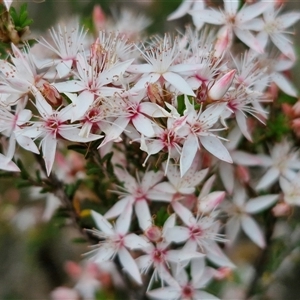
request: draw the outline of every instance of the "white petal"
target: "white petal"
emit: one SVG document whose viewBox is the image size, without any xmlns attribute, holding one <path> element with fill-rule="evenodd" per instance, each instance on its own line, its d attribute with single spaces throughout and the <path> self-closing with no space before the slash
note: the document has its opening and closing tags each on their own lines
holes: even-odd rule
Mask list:
<svg viewBox="0 0 300 300">
<path fill-rule="evenodd" d="M 177 19 L 185 15 L 189 10 L 193 2 L 193 1 L 188 0 L 184 0 L 176 10 L 167 17 L 168 22 L 169 21 L 172 20 Z"/>
<path fill-rule="evenodd" d="M 234 163 L 243 166 L 260 166 L 262 165 L 262 161 L 259 156 L 254 155 L 241 151 L 234 151 L 230 153 L 232 154 L 231 155 Z"/>
<path fill-rule="evenodd" d="M 180 203 L 177 201 L 173 201 L 172 204 L 172 206 L 177 215 L 178 215 L 187 226 L 191 226 L 197 223 L 197 222 L 192 213 L 192 212 Z"/>
<path fill-rule="evenodd" d="M 168 261 L 178 263 L 188 260 L 188 261 L 194 258 L 199 258 L 204 256 L 204 254 L 197 252 L 192 252 L 184 250 L 168 250 L 167 255 L 166 253 L 167 259 Z"/>
<path fill-rule="evenodd" d="M 294 61 L 296 58 L 295 52 L 293 47 L 288 39 L 288 37 L 287 36 L 283 34 L 278 33 L 275 35 L 271 35 L 270 37 L 272 41 L 278 48 L 282 53 L 290 59 Z"/>
<path fill-rule="evenodd" d="M 207 258 L 217 265 L 220 266 L 226 267 L 235 268 L 235 266 L 224 253 L 216 243 L 212 241 L 209 245 L 205 246 L 205 248 L 207 252 Z"/>
<path fill-rule="evenodd" d="M 227 149 L 226 148 L 217 137 L 209 136 L 199 136 L 201 143 L 206 150 L 218 158 L 229 163 L 232 163 L 232 160 L 230 155 Z"/>
<path fill-rule="evenodd" d="M 132 119 L 132 122 L 135 127 L 139 132 L 143 134 L 147 137 L 151 137 L 155 135 L 151 120 L 139 113 Z"/>
<path fill-rule="evenodd" d="M 238 28 L 234 28 L 234 31 L 237 37 L 245 44 L 252 49 L 258 52 L 259 53 L 263 53 L 264 51 L 260 43 L 254 36 L 250 31 L 246 30 L 242 30 Z"/>
<path fill-rule="evenodd" d="M 77 142 L 81 142 L 85 143 L 87 142 L 94 141 L 103 137 L 102 135 L 89 134 L 89 136 L 87 137 L 83 137 L 79 136 L 80 130 L 80 129 L 72 127 L 71 125 L 65 125 L 65 127 L 64 128 L 62 124 L 61 128 L 59 128 L 59 135 L 65 139 L 71 141 Z"/>
<path fill-rule="evenodd" d="M 100 248 L 92 251 L 89 253 L 95 253 L 95 255 L 91 257 L 91 260 L 95 262 L 96 263 L 101 263 L 110 260 L 113 256 L 116 250 L 113 246 L 111 246 L 108 244 L 103 244 Z M 87 254 L 89 254 L 88 252 Z"/>
<path fill-rule="evenodd" d="M 132 277 L 138 284 L 142 284 L 142 281 L 140 273 L 137 265 L 135 261 L 129 253 L 124 247 L 123 247 L 119 249 L 118 254 L 119 259 L 121 264 L 124 268 L 127 273 L 132 276 Z"/>
<path fill-rule="evenodd" d="M 61 93 L 72 93 L 81 91 L 85 89 L 85 85 L 81 81 L 75 80 L 71 80 L 67 81 L 56 83 L 54 85 L 57 90 Z"/>
<path fill-rule="evenodd" d="M 195 293 L 195 297 L 194 295 L 193 300 L 203 299 L 208 300 L 220 300 L 219 298 L 215 296 L 204 291 L 200 291 L 196 290 Z"/>
<path fill-rule="evenodd" d="M 20 170 L 16 164 L 8 158 L 4 156 L 4 155 L 0 153 L 0 169 L 2 170 L 14 172 L 20 172 Z"/>
<path fill-rule="evenodd" d="M 238 21 L 238 22 L 243 23 L 252 19 L 253 19 L 258 16 L 267 9 L 270 5 L 270 3 L 266 2 L 257 2 L 259 3 L 252 4 L 248 6 L 243 6 L 243 7 L 238 13 L 236 17 Z"/>
<path fill-rule="evenodd" d="M 196 19 L 200 22 L 210 23 L 209 24 L 221 25 L 225 23 L 225 18 L 222 12 L 217 11 L 219 10 L 209 9 L 205 9 L 201 11 L 191 11 L 189 12 L 193 17 L 198 18 Z"/>
<path fill-rule="evenodd" d="M 143 190 L 147 191 L 152 187 L 162 180 L 164 176 L 164 173 L 161 171 L 153 172 L 155 171 L 149 171 L 148 173 L 147 171 L 143 177 L 141 185 L 143 189 Z"/>
<path fill-rule="evenodd" d="M 235 179 L 234 176 L 234 169 L 232 165 L 228 163 L 224 162 L 221 161 L 219 167 L 219 174 L 226 190 L 229 194 L 232 194 L 234 186 Z"/>
<path fill-rule="evenodd" d="M 238 9 L 240 1 L 236 0 L 235 1 L 229 0 L 224 0 L 224 6 L 226 13 L 230 14 L 231 15 L 235 15 Z"/>
<path fill-rule="evenodd" d="M 120 215 L 124 210 L 128 203 L 132 197 L 125 197 L 117 202 L 105 213 L 104 217 L 107 219 L 111 219 L 116 217 Z"/>
<path fill-rule="evenodd" d="M 138 200 L 135 204 L 135 210 L 138 221 L 140 227 L 143 231 L 150 227 L 152 224 L 152 217 L 147 203 L 146 200 Z"/>
<path fill-rule="evenodd" d="M 151 299 L 162 300 L 175 300 L 180 299 L 181 291 L 181 290 L 182 289 L 173 287 L 167 286 L 162 288 L 152 290 L 147 292 L 147 297 L 148 295 Z"/>
<path fill-rule="evenodd" d="M 272 74 L 271 78 L 283 92 L 293 97 L 297 97 L 298 92 L 296 88 L 294 86 L 291 81 L 287 79 L 284 75 L 277 72 L 273 74 Z"/>
<path fill-rule="evenodd" d="M 291 26 L 297 22 L 300 18 L 300 13 L 298 12 L 289 12 L 291 13 L 286 13 L 282 15 L 277 18 L 277 22 L 282 25 L 283 28 L 287 28 Z"/>
<path fill-rule="evenodd" d="M 243 215 L 241 219 L 241 225 L 243 229 L 243 230 L 250 239 L 256 244 L 260 247 L 263 248 L 265 247 L 265 240 L 262 232 L 260 228 L 254 219 L 247 215 Z"/>
<path fill-rule="evenodd" d="M 235 114 L 237 123 L 241 131 L 246 138 L 251 142 L 252 142 L 252 139 L 248 129 L 248 126 L 246 121 L 246 117 L 242 112 L 238 111 L 236 111 Z"/>
<path fill-rule="evenodd" d="M 161 76 L 160 74 L 156 73 L 151 73 L 147 75 L 140 78 L 137 83 L 136 83 L 132 89 L 132 90 L 137 89 L 144 88 L 150 83 L 155 83 Z"/>
<path fill-rule="evenodd" d="M 64 60 L 57 64 L 56 69 L 60 78 L 62 78 L 68 75 L 71 69 L 73 62 L 73 60 L 71 59 L 68 60 Z"/>
<path fill-rule="evenodd" d="M 43 139 L 42 148 L 43 153 L 43 157 L 45 161 L 45 164 L 47 172 L 47 176 L 49 176 L 52 169 L 55 157 L 57 142 L 56 138 L 50 134 Z"/>
<path fill-rule="evenodd" d="M 203 258 L 196 258 L 198 259 L 193 259 L 191 262 L 191 274 L 193 285 L 200 280 L 202 276 L 205 269 L 205 259 Z"/>
<path fill-rule="evenodd" d="M 179 91 L 184 94 L 192 96 L 196 96 L 191 88 L 185 80 L 179 75 L 172 72 L 167 72 L 163 74 L 162 73 L 163 78 L 172 85 Z"/>
<path fill-rule="evenodd" d="M 180 169 L 181 177 L 184 176 L 191 166 L 197 152 L 198 146 L 198 138 L 193 134 L 189 134 L 185 141 L 183 146 L 182 151 L 180 158 Z"/>
<path fill-rule="evenodd" d="M 263 210 L 268 208 L 274 204 L 278 199 L 279 195 L 264 195 L 266 196 L 261 196 L 254 198 L 251 199 L 246 203 L 245 208 L 245 212 L 250 213 L 257 213 Z"/>
<path fill-rule="evenodd" d="M 73 115 L 73 119 L 71 120 L 77 120 L 81 118 L 87 111 L 92 104 L 94 100 L 94 94 L 89 91 L 86 90 L 79 94 L 79 95 L 76 100 L 76 102 L 77 103 L 73 104 L 74 108 Z"/>
<path fill-rule="evenodd" d="M 91 214 L 96 224 L 97 228 L 104 232 L 105 234 L 109 235 L 113 235 L 114 233 L 113 227 L 112 227 L 111 223 L 106 220 L 102 215 L 92 210 L 91 209 Z"/>
<path fill-rule="evenodd" d="M 189 237 L 189 233 L 190 233 L 188 228 L 180 226 L 174 226 L 176 227 L 167 230 L 166 233 L 166 237 L 165 237 L 167 242 L 181 243 L 186 241 Z"/>
<path fill-rule="evenodd" d="M 124 237 L 124 241 L 125 247 L 129 248 L 130 250 L 139 249 L 147 248 L 149 246 L 149 242 L 139 236 L 135 234 L 131 233 L 132 234 L 129 234 Z"/>
<path fill-rule="evenodd" d="M 39 154 L 39 151 L 36 145 L 35 144 L 29 137 L 23 136 L 21 134 L 17 134 L 19 135 L 16 135 L 16 139 L 19 145 L 25 149 L 34 153 Z"/>
<path fill-rule="evenodd" d="M 272 167 L 272 168 L 269 169 L 260 180 L 256 187 L 257 190 L 260 190 L 268 188 L 271 185 L 275 182 L 276 182 L 279 177 L 280 173 L 281 172 L 277 169 Z"/>
<path fill-rule="evenodd" d="M 234 216 L 228 220 L 225 227 L 226 229 L 226 237 L 229 241 L 229 245 L 233 244 L 235 241 L 237 237 L 241 227 L 241 224 L 239 216 Z"/>
<path fill-rule="evenodd" d="M 131 224 L 131 220 L 132 212 L 133 209 L 131 203 L 127 203 L 129 204 L 125 207 L 125 209 L 117 219 L 115 225 L 116 232 L 117 232 L 122 235 L 125 235 L 128 231 Z"/>
<path fill-rule="evenodd" d="M 131 65 L 134 60 L 135 59 L 129 59 L 131 60 L 124 61 L 116 64 L 112 67 L 102 72 L 98 78 L 98 82 L 102 85 L 108 84 L 114 81 L 114 77 L 118 77 L 119 75 L 124 74 L 127 68 Z"/>
</svg>

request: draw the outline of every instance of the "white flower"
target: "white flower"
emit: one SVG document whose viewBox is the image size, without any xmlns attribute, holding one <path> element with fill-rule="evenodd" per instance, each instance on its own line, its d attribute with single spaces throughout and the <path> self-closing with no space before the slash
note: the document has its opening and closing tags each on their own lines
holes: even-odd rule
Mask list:
<svg viewBox="0 0 300 300">
<path fill-rule="evenodd" d="M 110 219 L 115 217 L 121 214 L 127 206 L 134 206 L 136 215 L 138 219 L 139 225 L 142 230 L 145 230 L 152 225 L 152 219 L 150 211 L 148 205 L 149 200 L 151 200 L 151 191 L 156 184 L 163 178 L 163 173 L 159 171 L 158 172 L 150 171 L 145 173 L 142 180 L 133 178 L 131 175 L 119 168 L 115 168 L 115 172 L 120 181 L 124 182 L 124 188 L 122 188 L 122 192 L 117 192 L 124 196 L 109 209 L 104 216 L 105 218 Z"/>
<path fill-rule="evenodd" d="M 300 206 L 300 172 L 298 172 L 296 176 L 290 180 L 288 180 L 285 178 L 281 176 L 279 180 L 280 186 L 282 190 L 284 195 L 283 197 L 284 201 L 290 205 L 295 205 Z"/>
<path fill-rule="evenodd" d="M 215 134 L 213 132 L 221 129 L 213 129 L 212 127 L 216 124 L 225 108 L 225 104 L 214 104 L 205 109 L 207 110 L 197 112 L 186 96 L 185 99 L 186 110 L 184 111 L 184 115 L 186 118 L 186 138 L 183 144 L 183 147 L 180 159 L 180 165 L 181 177 L 185 174 L 190 167 L 197 152 L 197 150 L 201 148 L 200 144 L 209 152 L 221 160 L 228 161 L 226 162 L 232 163 L 232 160 L 228 151 L 225 146 L 221 143 L 220 138 Z"/>
<path fill-rule="evenodd" d="M 105 261 L 112 259 L 117 255 L 121 264 L 125 270 L 138 284 L 142 284 L 141 276 L 136 263 L 127 249 L 135 249 L 146 248 L 149 243 L 142 238 L 132 233 L 128 234 L 131 218 L 131 206 L 127 206 L 121 215 L 115 222 L 115 228 L 100 214 L 94 211 L 90 211 L 97 227 L 101 230 L 91 230 L 92 233 L 100 238 L 99 245 L 92 246 L 94 249 L 87 253 L 86 253 L 95 263 L 99 264 Z"/>
<path fill-rule="evenodd" d="M 295 170 L 300 170 L 300 160 L 298 157 L 298 151 L 292 151 L 292 145 L 285 139 L 280 143 L 276 143 L 270 151 L 271 156 L 263 155 L 258 155 L 262 162 L 261 165 L 268 168 L 267 172 L 263 176 L 259 181 L 256 187 L 257 191 L 258 190 L 266 189 L 279 179 L 279 176 L 282 176 L 286 178 L 292 180 L 295 176 Z"/>
<path fill-rule="evenodd" d="M 154 41 L 149 48 L 143 47 L 145 49 L 139 49 L 147 64 L 133 65 L 128 69 L 129 72 L 143 74 L 143 75 L 133 87 L 137 89 L 144 88 L 147 84 L 156 82 L 162 80 L 170 84 L 183 94 L 195 96 L 194 92 L 186 81 L 182 76 L 181 73 L 192 72 L 196 71 L 199 66 L 194 64 L 178 64 L 174 63 L 177 57 L 180 53 L 180 49 L 181 47 L 178 39 L 172 40 L 170 36 L 166 34 L 163 40 Z"/>
<path fill-rule="evenodd" d="M 290 59 L 295 61 L 296 56 L 295 55 L 295 51 L 292 45 L 292 41 L 289 38 L 287 34 L 294 34 L 286 30 L 296 23 L 300 18 L 300 12 L 291 12 L 278 16 L 279 12 L 280 12 L 281 8 L 280 8 L 275 11 L 275 4 L 269 6 L 267 10 L 263 14 L 264 19 L 265 23 L 263 29 L 259 34 L 259 39 L 266 45 L 268 41 L 269 36 L 271 40 L 282 53 Z"/>
<path fill-rule="evenodd" d="M 251 214 L 258 213 L 268 208 L 274 204 L 278 199 L 279 195 L 269 195 L 259 196 L 255 198 L 251 198 L 246 203 L 247 196 L 245 190 L 239 185 L 235 187 L 232 199 L 232 203 L 228 203 L 228 205 L 225 210 L 230 217 L 226 224 L 226 235 L 228 238 L 230 243 L 234 242 L 241 228 L 242 228 L 246 235 L 256 244 L 263 249 L 266 245 L 264 236 L 262 231 L 256 221 L 252 218 Z"/>
<path fill-rule="evenodd" d="M 230 37 L 232 38 L 232 33 L 234 33 L 241 41 L 254 50 L 261 53 L 264 51 L 260 44 L 254 36 L 249 30 L 258 31 L 263 28 L 263 21 L 257 18 L 262 12 L 268 8 L 269 4 L 262 2 L 258 2 L 254 4 L 248 5 L 244 5 L 238 12 L 238 9 L 240 2 L 239 0 L 224 0 L 224 10 L 209 9 L 205 9 L 198 11 L 194 10 L 190 11 L 191 15 L 200 22 L 200 21 L 205 22 L 211 24 L 219 25 L 223 25 L 219 32 L 223 32 L 223 27 L 231 31 Z"/>
<path fill-rule="evenodd" d="M 174 277 L 169 277 L 165 279 L 169 285 L 162 288 L 151 290 L 147 294 L 151 299 L 164 300 L 178 300 L 182 299 L 191 300 L 198 300 L 202 299 L 209 300 L 217 300 L 218 298 L 202 290 L 201 289 L 206 287 L 213 278 L 213 269 L 205 266 L 204 259 L 200 258 L 191 260 L 191 272 L 190 270 L 191 277 L 190 281 L 186 270 L 182 270 L 176 274 L 175 272 Z"/>
<path fill-rule="evenodd" d="M 68 75 L 70 71 L 78 53 L 84 51 L 84 42 L 87 31 L 83 28 L 79 28 L 79 25 L 76 26 L 70 29 L 70 28 L 58 26 L 56 31 L 53 27 L 49 32 L 53 43 L 48 42 L 43 36 L 38 42 L 45 47 L 49 49 L 56 54 L 59 58 L 54 60 L 59 77 L 64 77 Z"/>
<path fill-rule="evenodd" d="M 47 103 L 41 94 L 37 93 L 35 96 L 39 98 L 37 107 L 41 115 L 41 121 L 35 121 L 32 126 L 27 127 L 22 130 L 20 134 L 24 135 L 24 136 L 36 139 L 38 138 L 42 138 L 40 142 L 40 147 L 42 147 L 43 155 L 45 162 L 48 177 L 51 172 L 55 157 L 56 150 L 58 139 L 62 138 L 70 141 L 83 142 L 87 142 L 91 141 L 96 140 L 103 136 L 91 134 L 87 137 L 83 137 L 79 136 L 80 130 L 78 127 L 79 125 L 69 124 L 68 122 L 71 118 L 71 104 L 67 106 L 60 110 L 53 110 Z"/>
</svg>

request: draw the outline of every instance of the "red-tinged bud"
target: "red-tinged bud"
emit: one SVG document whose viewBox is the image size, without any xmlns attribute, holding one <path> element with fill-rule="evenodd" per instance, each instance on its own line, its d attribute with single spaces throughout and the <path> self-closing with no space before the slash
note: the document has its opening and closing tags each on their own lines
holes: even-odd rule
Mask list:
<svg viewBox="0 0 300 300">
<path fill-rule="evenodd" d="M 222 57 L 226 51 L 228 49 L 231 47 L 233 38 L 232 33 L 230 29 L 226 27 L 224 27 L 224 29 L 219 35 L 216 42 L 214 49 L 215 49 L 214 56 L 220 58 L 218 57 Z"/>
<path fill-rule="evenodd" d="M 221 79 L 218 79 L 209 91 L 208 94 L 211 99 L 216 100 L 220 100 L 225 94 L 231 85 L 235 75 L 236 71 L 237 70 L 231 70 L 220 78 Z"/>
<path fill-rule="evenodd" d="M 272 208 L 272 212 L 275 217 L 281 217 L 290 215 L 291 211 L 291 206 L 284 202 L 280 203 L 279 203 Z"/>
<path fill-rule="evenodd" d="M 238 165 L 236 168 L 236 175 L 238 179 L 239 179 L 241 183 L 248 183 L 250 179 L 249 169 L 248 168 L 244 166 Z"/>
<path fill-rule="evenodd" d="M 279 90 L 278 86 L 274 83 L 271 83 L 268 89 L 267 88 L 267 93 L 269 97 L 269 98 L 273 99 L 277 99 L 278 98 Z"/>
<path fill-rule="evenodd" d="M 300 137 L 300 118 L 297 118 L 293 120 L 292 123 L 292 128 L 297 136 Z"/>
<path fill-rule="evenodd" d="M 162 236 L 162 232 L 160 228 L 156 226 L 152 226 L 148 228 L 147 228 L 144 233 L 149 240 L 153 242 L 159 242 L 161 240 Z"/>
<path fill-rule="evenodd" d="M 203 213 L 208 213 L 212 211 L 214 209 L 224 200 L 226 193 L 223 191 L 215 191 L 200 199 L 200 200 L 198 203 L 198 211 L 202 212 Z"/>
<path fill-rule="evenodd" d="M 94 27 L 95 27 L 96 31 L 100 30 L 100 29 L 104 28 L 104 26 L 106 21 L 106 17 L 100 5 L 95 5 L 93 11 L 93 15 L 92 15 Z"/>
<path fill-rule="evenodd" d="M 82 268 L 75 262 L 71 261 L 67 261 L 65 264 L 64 268 L 68 275 L 75 279 L 78 279 L 80 276 L 82 272 Z"/>
<path fill-rule="evenodd" d="M 228 267 L 221 267 L 216 270 L 215 269 L 214 278 L 217 280 L 221 280 L 228 279 L 232 274 L 232 269 Z"/>
<path fill-rule="evenodd" d="M 156 83 L 149 83 L 147 87 L 147 94 L 149 98 L 152 103 L 155 103 L 163 107 L 164 105 L 164 96 L 162 86 Z"/>
<path fill-rule="evenodd" d="M 295 116 L 300 117 L 300 98 L 293 106 L 293 112 Z"/>
<path fill-rule="evenodd" d="M 290 104 L 286 103 L 284 103 L 281 105 L 283 113 L 288 117 L 290 118 L 294 118 L 294 113 L 293 108 Z"/>
<path fill-rule="evenodd" d="M 59 93 L 56 88 L 48 83 L 44 83 L 41 89 L 41 91 L 44 97 L 49 104 L 53 107 L 59 107 L 62 103 L 63 98 L 62 97 Z"/>
</svg>

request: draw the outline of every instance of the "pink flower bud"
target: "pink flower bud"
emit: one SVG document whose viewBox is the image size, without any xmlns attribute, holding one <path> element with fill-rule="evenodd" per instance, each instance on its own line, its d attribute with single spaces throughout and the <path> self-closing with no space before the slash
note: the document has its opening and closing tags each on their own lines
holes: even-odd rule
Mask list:
<svg viewBox="0 0 300 300">
<path fill-rule="evenodd" d="M 297 136 L 300 137 L 300 118 L 297 118 L 293 120 L 292 123 L 292 128 Z"/>
<path fill-rule="evenodd" d="M 93 11 L 93 23 L 96 30 L 99 30 L 104 27 L 106 20 L 105 14 L 104 13 L 100 5 L 95 5 Z"/>
<path fill-rule="evenodd" d="M 293 106 L 293 111 L 295 115 L 296 116 L 300 116 L 300 100 L 298 100 Z"/>
<path fill-rule="evenodd" d="M 208 94 L 211 99 L 216 100 L 220 100 L 225 94 L 231 85 L 235 75 L 236 71 L 237 70 L 231 70 L 220 78 L 221 79 L 218 79 L 209 91 Z"/>
<path fill-rule="evenodd" d="M 67 261 L 64 266 L 65 270 L 72 278 L 77 279 L 79 278 L 82 272 L 82 268 L 75 262 L 71 261 Z"/>
<path fill-rule="evenodd" d="M 232 269 L 228 267 L 221 267 L 216 270 L 215 269 L 214 278 L 217 280 L 222 280 L 227 278 L 231 276 L 232 274 Z"/>
<path fill-rule="evenodd" d="M 291 207 L 286 203 L 278 203 L 277 205 L 273 207 L 272 212 L 275 217 L 277 217 L 288 216 L 291 212 Z"/>
<path fill-rule="evenodd" d="M 225 27 L 224 28 L 219 35 L 214 48 L 215 50 L 214 56 L 217 57 L 221 57 L 224 53 L 225 51 L 231 47 L 232 43 L 232 32 L 229 28 Z"/>
<path fill-rule="evenodd" d="M 162 234 L 162 232 L 160 228 L 156 226 L 152 226 L 148 228 L 147 228 L 144 233 L 149 240 L 153 242 L 157 242 L 161 240 Z"/>
</svg>

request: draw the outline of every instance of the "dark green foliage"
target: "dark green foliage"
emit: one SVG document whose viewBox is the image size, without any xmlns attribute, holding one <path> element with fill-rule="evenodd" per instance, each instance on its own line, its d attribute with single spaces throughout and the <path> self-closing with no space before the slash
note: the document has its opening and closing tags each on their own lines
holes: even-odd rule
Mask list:
<svg viewBox="0 0 300 300">
<path fill-rule="evenodd" d="M 33 22 L 33 20 L 28 18 L 27 5 L 26 3 L 25 3 L 21 5 L 19 15 L 17 12 L 15 8 L 13 7 L 11 7 L 9 12 L 15 25 L 15 29 L 18 31 L 20 31 L 24 29 L 27 26 L 31 25 Z"/>
</svg>

